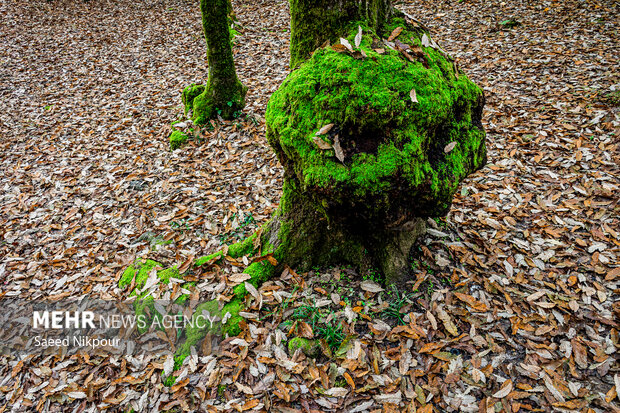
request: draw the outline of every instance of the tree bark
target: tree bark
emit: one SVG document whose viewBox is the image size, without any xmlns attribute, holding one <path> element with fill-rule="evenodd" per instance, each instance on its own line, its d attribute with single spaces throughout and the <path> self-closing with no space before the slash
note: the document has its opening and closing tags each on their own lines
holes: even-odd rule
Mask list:
<svg viewBox="0 0 620 413">
<path fill-rule="evenodd" d="M 219 114 L 225 119 L 232 119 L 245 105 L 245 95 L 248 89 L 240 83 L 236 74 L 232 51 L 229 26 L 228 22 L 231 9 L 229 0 L 201 0 L 201 9 L 204 34 L 207 44 L 207 53 L 209 68 L 208 82 L 204 91 L 190 102 L 193 107 L 195 123 L 204 123 Z"/>
<path fill-rule="evenodd" d="M 391 0 L 290 0 L 291 29 L 290 58 L 290 66 L 293 70 L 309 58 L 312 52 L 328 40 L 333 42 L 343 35 L 350 24 L 357 21 L 366 23 L 372 30 L 379 33 L 388 19 L 390 18 L 392 9 Z"/>
</svg>

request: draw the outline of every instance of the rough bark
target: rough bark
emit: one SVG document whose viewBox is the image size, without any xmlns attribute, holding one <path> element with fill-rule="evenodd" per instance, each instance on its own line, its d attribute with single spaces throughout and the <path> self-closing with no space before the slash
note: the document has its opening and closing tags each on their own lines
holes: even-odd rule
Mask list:
<svg viewBox="0 0 620 413">
<path fill-rule="evenodd" d="M 207 54 L 209 66 L 208 81 L 206 87 L 198 89 L 194 85 L 184 90 L 184 102 L 187 108 L 193 110 L 193 118 L 195 123 L 205 123 L 219 114 L 225 119 L 232 119 L 245 105 L 245 95 L 248 89 L 241 84 L 236 74 L 230 39 L 229 18 L 231 11 L 229 0 L 201 0 L 201 5 L 203 28 L 207 46 Z M 199 95 L 195 92 L 199 90 Z"/>
<path fill-rule="evenodd" d="M 323 199 L 321 195 L 303 190 L 296 177 L 286 175 L 284 189 L 278 211 L 267 225 L 262 241 L 280 262 L 280 266 L 286 265 L 303 271 L 318 266 L 349 265 L 363 272 L 377 268 L 385 278 L 386 283 L 398 285 L 407 281 L 409 273 L 409 254 L 414 242 L 425 230 L 424 220 L 414 216 L 402 216 L 398 218 L 382 211 L 358 205 L 331 204 Z"/>
<path fill-rule="evenodd" d="M 392 13 L 391 0 L 290 0 L 291 29 L 290 58 L 290 66 L 293 70 L 310 57 L 312 52 L 328 40 L 333 42 L 345 33 L 352 22 L 363 21 L 373 30 L 380 32 Z"/>
</svg>

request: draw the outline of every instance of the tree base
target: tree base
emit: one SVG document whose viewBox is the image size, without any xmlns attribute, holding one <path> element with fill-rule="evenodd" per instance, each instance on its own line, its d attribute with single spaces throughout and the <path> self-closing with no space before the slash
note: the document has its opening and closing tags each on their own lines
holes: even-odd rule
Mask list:
<svg viewBox="0 0 620 413">
<path fill-rule="evenodd" d="M 196 125 L 205 124 L 210 120 L 217 118 L 218 115 L 227 120 L 238 118 L 245 105 L 245 96 L 248 89 L 235 78 L 232 82 L 213 84 L 201 85 L 193 84 L 187 87 L 183 91 L 182 98 L 186 114 L 190 112 L 192 120 Z"/>
<path fill-rule="evenodd" d="M 404 216 L 396 217 L 385 215 L 379 211 L 369 221 L 367 209 L 332 210 L 299 190 L 300 186 L 294 178 L 285 178 L 283 194 L 279 208 L 261 236 L 262 244 L 272 251 L 278 262 L 304 272 L 316 266 L 327 267 L 335 265 L 349 265 L 361 271 L 379 269 L 388 284 L 402 285 L 410 279 L 411 271 L 408 260 L 409 254 L 416 239 L 425 232 L 424 220 L 418 217 Z"/>
</svg>

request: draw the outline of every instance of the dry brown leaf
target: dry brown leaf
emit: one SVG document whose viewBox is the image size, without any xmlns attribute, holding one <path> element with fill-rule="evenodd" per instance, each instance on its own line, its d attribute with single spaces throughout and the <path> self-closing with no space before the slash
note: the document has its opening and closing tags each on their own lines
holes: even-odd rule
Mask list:
<svg viewBox="0 0 620 413">
<path fill-rule="evenodd" d="M 316 144 L 319 149 L 323 150 L 327 150 L 332 149 L 332 145 L 328 142 L 325 141 L 321 138 L 317 136 L 315 136 L 312 138 L 314 143 Z"/>
<path fill-rule="evenodd" d="M 504 382 L 501 387 L 497 392 L 493 394 L 493 397 L 498 399 L 502 399 L 508 395 L 512 390 L 513 386 L 513 382 L 509 379 Z"/>
<path fill-rule="evenodd" d="M 359 286 L 363 289 L 362 290 L 374 293 L 380 292 L 385 290 L 380 286 L 380 285 L 370 280 L 364 280 Z"/>
<path fill-rule="evenodd" d="M 444 152 L 446 153 L 450 153 L 456 146 L 458 142 L 455 141 L 448 144 L 444 147 Z"/>
<path fill-rule="evenodd" d="M 438 308 L 437 311 L 438 316 L 442 322 L 447 331 L 451 334 L 455 336 L 458 335 L 458 330 L 456 326 L 452 320 L 449 314 L 442 308 Z"/>
<path fill-rule="evenodd" d="M 319 129 L 316 133 L 317 136 L 327 134 L 334 126 L 333 122 L 329 124 L 325 125 Z"/>
<path fill-rule="evenodd" d="M 398 37 L 401 33 L 403 29 L 403 28 L 399 26 L 393 30 L 387 40 L 390 41 L 392 41 Z"/>
<path fill-rule="evenodd" d="M 340 39 L 340 44 L 342 44 L 348 51 L 353 52 L 353 49 L 351 45 L 347 39 L 341 38 Z"/>
</svg>

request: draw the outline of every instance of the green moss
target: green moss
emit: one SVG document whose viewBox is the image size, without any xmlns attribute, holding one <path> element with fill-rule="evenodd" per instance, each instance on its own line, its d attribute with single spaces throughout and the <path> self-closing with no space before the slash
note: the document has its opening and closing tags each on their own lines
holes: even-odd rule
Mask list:
<svg viewBox="0 0 620 413">
<path fill-rule="evenodd" d="M 234 244 L 230 245 L 228 251 L 228 255 L 233 258 L 239 258 L 246 255 L 251 255 L 255 252 L 254 243 L 258 233 L 254 233 L 242 241 Z"/>
<path fill-rule="evenodd" d="M 291 69 L 295 69 L 310 57 L 311 53 L 327 41 L 335 42 L 338 38 L 347 33 L 348 25 L 351 21 L 361 20 L 375 31 L 380 32 L 391 13 L 391 1 L 381 0 L 341 0 L 337 2 L 330 0 L 289 0 L 291 21 L 290 64 Z"/>
<path fill-rule="evenodd" d="M 254 233 L 252 235 L 241 241 L 237 243 L 233 244 L 228 247 L 227 255 L 234 259 L 239 258 L 243 256 L 252 255 L 256 252 L 254 245 L 257 235 L 258 234 Z M 193 265 L 200 266 L 204 265 L 208 263 L 217 262 L 223 258 L 223 251 L 221 250 L 212 254 L 198 258 Z"/>
<path fill-rule="evenodd" d="M 192 322 L 185 328 L 183 332 L 185 339 L 182 345 L 177 350 L 174 357 L 175 363 L 175 371 L 182 366 L 184 360 L 191 354 L 191 348 L 197 346 L 202 339 L 209 333 L 215 336 L 237 336 L 241 331 L 240 324 L 242 320 L 239 314 L 243 307 L 242 300 L 234 300 L 224 305 L 222 309 L 219 309 L 220 303 L 216 300 L 212 300 L 201 304 L 197 306 L 192 317 Z M 207 321 L 203 323 L 206 318 L 198 318 L 202 316 L 207 318 L 218 317 L 218 320 L 211 324 Z M 222 323 L 223 318 L 230 313 L 226 323 Z"/>
<path fill-rule="evenodd" d="M 219 261 L 223 256 L 223 255 L 222 251 L 218 251 L 218 252 L 205 256 L 199 258 L 195 261 L 194 265 L 196 266 L 200 266 L 204 265 L 208 263 L 215 262 Z"/>
<path fill-rule="evenodd" d="M 161 263 L 151 260 L 145 260 L 139 258 L 125 270 L 118 283 L 119 287 L 123 289 L 130 285 L 135 277 L 135 288 L 142 289 L 152 269 L 158 266 L 162 267 Z"/>
<path fill-rule="evenodd" d="M 171 150 L 175 150 L 183 146 L 189 138 L 186 134 L 178 130 L 174 130 L 171 134 L 169 138 L 170 148 Z"/>
<path fill-rule="evenodd" d="M 421 62 L 410 63 L 396 50 L 389 50 L 382 56 L 371 48 L 375 35 L 366 31 L 360 47 L 369 57 L 362 59 L 327 48 L 316 50 L 312 58 L 291 74 L 269 100 L 266 116 L 268 139 L 286 169 L 298 179 L 304 192 L 318 187 L 328 196 L 323 200 L 328 204 L 340 203 L 345 197 L 354 196 L 371 205 L 389 204 L 393 189 L 398 189 L 423 206 L 425 215 L 440 215 L 446 212 L 459 182 L 468 174 L 482 166 L 486 158 L 483 129 L 472 124 L 471 113 L 481 105 L 482 91 L 464 75 L 455 72 L 453 62 L 440 52 L 430 47 L 424 49 L 429 68 Z M 327 123 L 334 123 L 341 143 L 348 156 L 343 164 L 335 158 L 333 150 L 320 150 L 313 141 L 316 132 Z M 420 33 L 405 28 L 398 39 L 411 45 L 420 45 Z M 358 25 L 365 27 L 363 22 L 352 23 L 348 40 L 353 44 Z M 386 32 L 398 26 L 407 27 L 402 18 L 394 18 L 388 26 Z M 443 148 L 451 142 L 457 142 L 457 146 L 446 155 Z M 408 95 L 413 88 L 416 92 L 418 103 L 413 103 Z M 376 145 L 359 151 L 358 146 Z"/>
<path fill-rule="evenodd" d="M 246 282 L 258 288 L 262 283 L 272 277 L 276 268 L 267 260 L 264 260 L 259 262 L 255 262 L 250 265 L 243 271 L 252 277 Z M 233 290 L 236 297 L 240 299 L 244 297 L 248 293 L 244 283 L 236 286 Z"/>
<path fill-rule="evenodd" d="M 237 335 L 241 333 L 241 329 L 240 324 L 243 319 L 239 314 L 243 309 L 243 304 L 242 300 L 237 299 L 230 302 L 224 305 L 222 311 L 223 317 L 228 313 L 232 314 L 225 324 L 222 325 L 222 333 L 231 337 Z"/>
<path fill-rule="evenodd" d="M 195 98 L 204 92 L 206 86 L 198 84 L 192 84 L 184 89 L 182 93 L 182 100 L 185 110 L 186 114 L 190 112 L 193 108 L 193 103 Z"/>
<path fill-rule="evenodd" d="M 319 341 L 300 337 L 296 337 L 291 339 L 288 343 L 288 347 L 289 353 L 292 356 L 297 350 L 301 348 L 303 352 L 306 356 L 314 358 L 318 357 L 321 353 L 321 347 Z"/>
</svg>

